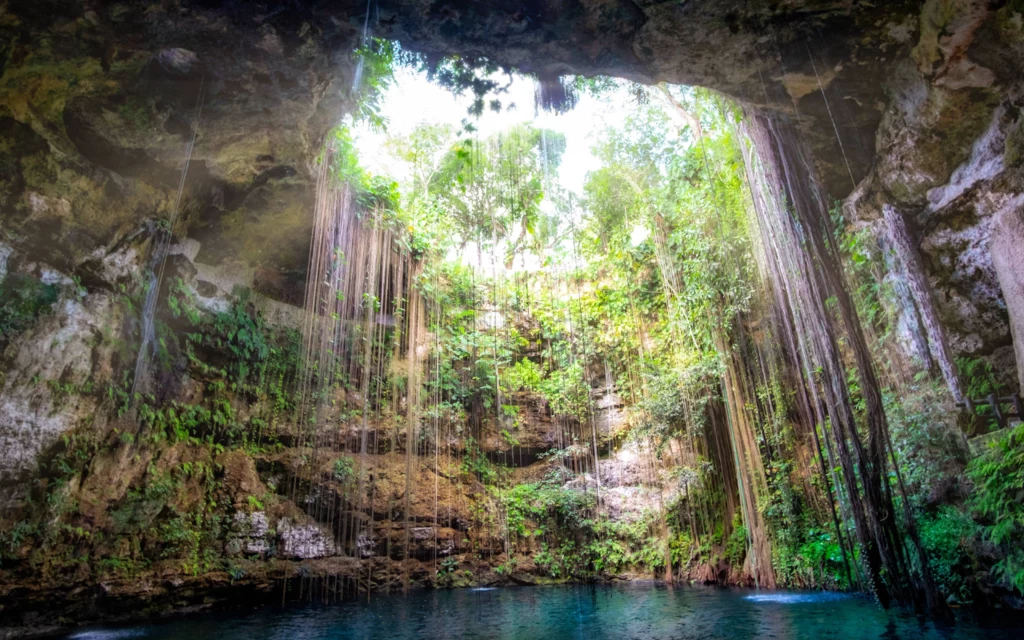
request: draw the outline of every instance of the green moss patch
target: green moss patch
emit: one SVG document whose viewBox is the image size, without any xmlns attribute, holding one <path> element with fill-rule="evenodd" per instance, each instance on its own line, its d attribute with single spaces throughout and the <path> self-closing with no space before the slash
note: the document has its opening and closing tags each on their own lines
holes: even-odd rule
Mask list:
<svg viewBox="0 0 1024 640">
<path fill-rule="evenodd" d="M 59 289 L 56 285 L 44 283 L 38 279 L 22 275 L 10 275 L 0 283 L 0 345 L 3 345 L 15 335 L 30 327 L 40 315 L 48 312 L 59 297 Z"/>
</svg>

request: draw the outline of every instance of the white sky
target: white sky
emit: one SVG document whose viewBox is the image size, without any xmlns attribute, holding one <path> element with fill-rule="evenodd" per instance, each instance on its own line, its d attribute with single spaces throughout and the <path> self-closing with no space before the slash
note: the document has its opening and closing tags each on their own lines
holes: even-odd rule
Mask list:
<svg viewBox="0 0 1024 640">
<path fill-rule="evenodd" d="M 475 124 L 482 138 L 524 122 L 532 122 L 534 126 L 562 133 L 566 138 L 566 150 L 557 174 L 562 187 L 581 194 L 587 172 L 599 168 L 599 162 L 590 152 L 598 133 L 607 126 L 620 123 L 633 107 L 632 97 L 624 88 L 610 91 L 598 98 L 582 94 L 575 108 L 561 115 L 542 111 L 535 116 L 533 79 L 515 76 L 507 93 L 494 96 L 501 100 L 504 109 L 498 114 L 487 109 Z M 467 111 L 473 100 L 469 92 L 459 97 L 427 80 L 426 75 L 402 66 L 395 72 L 395 82 L 382 98 L 382 114 L 388 121 L 388 132 L 392 135 L 408 135 L 419 123 L 448 123 L 458 128 L 468 115 Z M 361 125 L 354 132 L 362 166 L 375 174 L 399 177 L 404 173 L 400 163 L 389 158 L 384 146 L 387 135 L 373 132 Z M 503 86 L 507 81 L 507 76 L 495 76 Z M 515 110 L 505 109 L 514 102 Z"/>
<path fill-rule="evenodd" d="M 480 137 L 486 137 L 527 121 L 535 127 L 562 133 L 566 140 L 566 148 L 555 179 L 563 187 L 581 196 L 588 172 L 600 168 L 600 162 L 593 154 L 591 148 L 604 128 L 621 125 L 628 114 L 635 110 L 635 99 L 625 86 L 603 91 L 600 98 L 582 93 L 573 109 L 561 115 L 534 109 L 535 83 L 531 78 L 515 75 L 507 92 L 486 97 L 487 102 L 493 97 L 501 100 L 502 111 L 495 113 L 487 107 L 480 118 L 472 121 Z M 422 123 L 451 124 L 458 132 L 464 119 L 470 118 L 468 110 L 474 99 L 470 91 L 459 97 L 430 82 L 424 74 L 405 67 L 396 70 L 393 84 L 380 99 L 381 114 L 387 121 L 387 132 L 373 132 L 366 124 L 360 124 L 353 128 L 354 141 L 359 154 L 360 165 L 372 173 L 401 180 L 407 177 L 407 166 L 389 155 L 385 145 L 388 136 L 406 136 Z M 450 254 L 449 259 L 473 265 L 486 276 L 493 276 L 506 271 L 499 256 L 503 255 L 504 247 L 481 251 L 471 242 L 465 246 L 461 255 Z M 511 269 L 533 271 L 543 268 L 538 257 L 528 253 L 520 253 Z M 508 75 L 494 75 L 500 86 L 508 85 Z M 551 207 L 550 203 L 542 201 L 541 208 Z"/>
</svg>

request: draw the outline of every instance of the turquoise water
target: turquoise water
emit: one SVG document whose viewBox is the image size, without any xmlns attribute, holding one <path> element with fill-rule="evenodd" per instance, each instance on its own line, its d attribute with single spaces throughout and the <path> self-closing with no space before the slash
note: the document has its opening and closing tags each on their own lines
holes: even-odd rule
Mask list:
<svg viewBox="0 0 1024 640">
<path fill-rule="evenodd" d="M 64 637 L 79 640 L 112 640 L 126 638 L 204 640 L 339 640 L 377 638 L 400 640 L 447 638 L 519 640 L 559 639 L 596 640 L 627 640 L 795 638 L 848 640 L 859 639 L 1024 639 L 1024 618 L 1008 612 L 985 620 L 962 618 L 951 624 L 941 624 L 903 612 L 885 612 L 867 598 L 841 594 L 637 586 L 568 586 L 428 591 L 377 597 L 369 602 L 352 602 L 334 605 L 260 609 L 251 613 L 195 616 L 142 626 L 79 630 Z"/>
</svg>

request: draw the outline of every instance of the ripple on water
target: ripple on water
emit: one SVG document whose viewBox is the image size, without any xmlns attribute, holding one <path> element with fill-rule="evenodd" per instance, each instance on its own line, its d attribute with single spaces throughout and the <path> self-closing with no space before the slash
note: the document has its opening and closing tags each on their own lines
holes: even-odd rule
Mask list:
<svg viewBox="0 0 1024 640">
<path fill-rule="evenodd" d="M 414 591 L 324 606 L 267 607 L 247 612 L 193 615 L 126 628 L 74 630 L 67 640 L 113 640 L 137 638 L 148 640 L 443 640 L 604 640 L 633 639 L 656 640 L 760 640 L 771 638 L 782 640 L 864 640 L 870 638 L 898 638 L 902 640 L 1019 640 L 1024 639 L 1024 619 L 1005 613 L 980 619 L 969 616 L 951 623 L 923 620 L 907 612 L 883 610 L 869 598 L 854 594 L 693 588 L 670 589 L 647 586 L 568 585 L 547 587 L 479 588 L 471 590 Z"/>
<path fill-rule="evenodd" d="M 120 630 L 103 630 L 83 631 L 74 633 L 68 637 L 68 640 L 119 640 L 133 638 L 140 638 L 144 637 L 148 634 L 142 629 L 124 629 Z"/>
<path fill-rule="evenodd" d="M 849 594 L 829 592 L 823 592 L 819 593 L 761 593 L 744 596 L 745 600 L 753 602 L 764 603 L 796 604 L 801 603 L 814 603 L 829 602 L 847 599 L 851 597 Z"/>
</svg>

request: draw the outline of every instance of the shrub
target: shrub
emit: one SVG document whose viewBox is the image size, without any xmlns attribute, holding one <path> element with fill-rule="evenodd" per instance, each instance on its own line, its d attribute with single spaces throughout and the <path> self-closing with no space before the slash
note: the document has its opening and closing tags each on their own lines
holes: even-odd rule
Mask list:
<svg viewBox="0 0 1024 640">
<path fill-rule="evenodd" d="M 988 451 L 969 463 L 967 473 L 975 485 L 975 490 L 968 503 L 983 519 L 983 533 L 985 538 L 1000 546 L 1007 555 L 993 567 L 993 572 L 1007 584 L 1018 591 L 1024 593 L 1024 426 L 1018 426 L 1008 434 L 992 442 Z"/>
<path fill-rule="evenodd" d="M 739 513 L 734 515 L 733 528 L 726 543 L 725 555 L 730 565 L 734 567 L 740 567 L 745 558 L 747 547 L 747 530 L 742 521 Z"/>
<path fill-rule="evenodd" d="M 947 505 L 942 507 L 934 514 L 927 514 L 919 519 L 918 524 L 922 543 L 926 551 L 932 575 L 939 587 L 946 593 L 962 603 L 969 603 L 972 599 L 970 584 L 974 566 L 974 560 L 970 550 L 970 541 L 980 534 L 979 526 L 966 514 L 955 507 Z"/>
<path fill-rule="evenodd" d="M 332 473 L 334 480 L 344 485 L 349 484 L 355 477 L 355 469 L 351 458 L 343 456 L 335 460 Z"/>
</svg>

